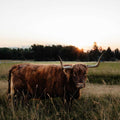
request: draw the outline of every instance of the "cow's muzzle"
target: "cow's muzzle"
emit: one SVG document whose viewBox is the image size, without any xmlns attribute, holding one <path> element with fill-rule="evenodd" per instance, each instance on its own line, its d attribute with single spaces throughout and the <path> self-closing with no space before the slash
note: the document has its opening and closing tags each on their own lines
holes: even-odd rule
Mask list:
<svg viewBox="0 0 120 120">
<path fill-rule="evenodd" d="M 76 86 L 77 88 L 81 89 L 85 87 L 85 83 L 77 83 Z"/>
</svg>

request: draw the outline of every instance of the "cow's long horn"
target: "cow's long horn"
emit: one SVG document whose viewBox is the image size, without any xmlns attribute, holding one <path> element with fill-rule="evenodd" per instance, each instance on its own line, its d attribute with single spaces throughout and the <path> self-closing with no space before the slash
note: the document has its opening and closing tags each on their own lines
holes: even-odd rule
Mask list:
<svg viewBox="0 0 120 120">
<path fill-rule="evenodd" d="M 58 56 L 59 58 L 62 69 L 71 69 L 73 67 L 71 66 L 63 66 L 63 64 L 62 60 L 60 56 Z"/>
<path fill-rule="evenodd" d="M 104 53 L 102 53 L 102 54 L 99 58 L 97 64 L 93 65 L 87 65 L 88 68 L 94 68 L 99 66 L 101 57 L 102 57 Z"/>
</svg>

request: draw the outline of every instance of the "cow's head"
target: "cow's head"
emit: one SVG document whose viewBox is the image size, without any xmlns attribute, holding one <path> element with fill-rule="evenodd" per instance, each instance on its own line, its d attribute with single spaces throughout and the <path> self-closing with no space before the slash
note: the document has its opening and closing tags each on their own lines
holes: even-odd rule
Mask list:
<svg viewBox="0 0 120 120">
<path fill-rule="evenodd" d="M 59 57 L 62 69 L 67 78 L 68 81 L 71 80 L 73 81 L 77 89 L 78 87 L 80 89 L 85 87 L 85 82 L 87 78 L 87 74 L 86 76 L 88 68 L 94 68 L 99 66 L 100 62 L 100 60 L 103 54 L 99 57 L 97 64 L 93 65 L 86 65 L 82 64 L 68 65 L 63 65 L 62 61 L 63 60 Z"/>
</svg>

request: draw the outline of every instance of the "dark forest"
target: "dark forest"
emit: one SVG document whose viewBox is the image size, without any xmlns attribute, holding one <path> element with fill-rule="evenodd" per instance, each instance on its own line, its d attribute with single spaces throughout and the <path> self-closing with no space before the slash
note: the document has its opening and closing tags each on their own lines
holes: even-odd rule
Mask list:
<svg viewBox="0 0 120 120">
<path fill-rule="evenodd" d="M 104 52 L 104 56 L 102 57 L 102 61 L 115 61 L 120 60 L 120 52 L 118 48 L 117 48 L 113 51 L 109 46 L 106 50 L 101 47 L 97 46 L 97 43 L 95 42 L 92 49 L 85 52 L 84 49 L 80 49 L 74 46 L 69 46 L 55 45 L 47 46 L 35 44 L 31 45 L 31 47 L 27 48 L 0 48 L 0 59 L 14 60 L 27 60 L 44 61 L 56 61 L 60 60 L 58 58 L 59 55 L 64 61 L 97 61 L 100 55 Z"/>
</svg>

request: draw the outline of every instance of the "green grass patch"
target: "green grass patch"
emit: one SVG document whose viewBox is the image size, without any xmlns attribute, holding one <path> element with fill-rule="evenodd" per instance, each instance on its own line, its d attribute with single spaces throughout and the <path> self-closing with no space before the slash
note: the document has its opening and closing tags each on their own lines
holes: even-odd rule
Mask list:
<svg viewBox="0 0 120 120">
<path fill-rule="evenodd" d="M 8 78 L 9 71 L 12 66 L 16 64 L 20 64 L 17 62 L 11 62 L 11 64 L 9 60 L 9 63 L 5 62 L 0 64 L 0 80 L 7 80 Z M 21 62 L 20 61 L 20 63 L 21 63 Z"/>
<path fill-rule="evenodd" d="M 95 83 L 104 84 L 111 85 L 115 84 L 120 85 L 120 75 L 96 75 L 92 74 L 94 75 L 88 75 L 88 79 L 90 83 Z"/>
</svg>

